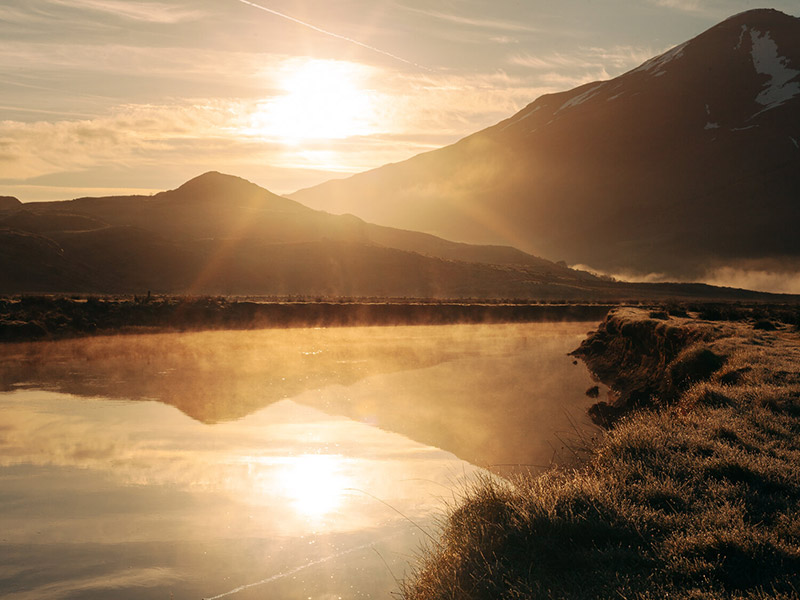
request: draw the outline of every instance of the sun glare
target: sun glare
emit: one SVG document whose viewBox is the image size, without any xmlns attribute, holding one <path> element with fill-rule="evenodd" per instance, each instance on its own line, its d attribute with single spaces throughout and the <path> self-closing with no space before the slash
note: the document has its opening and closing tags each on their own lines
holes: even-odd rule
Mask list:
<svg viewBox="0 0 800 600">
<path fill-rule="evenodd" d="M 349 483 L 348 477 L 343 473 L 344 461 L 343 457 L 338 455 L 324 455 L 310 454 L 290 458 L 282 467 L 277 477 L 280 490 L 290 501 L 295 510 L 306 518 L 319 519 L 338 508 L 341 504 Z"/>
<path fill-rule="evenodd" d="M 372 133 L 375 110 L 371 92 L 364 86 L 365 67 L 348 62 L 327 60 L 311 60 L 287 70 L 277 83 L 285 93 L 260 103 L 257 109 L 251 116 L 247 129 L 248 134 L 292 144 L 308 140 L 339 139 Z"/>
</svg>

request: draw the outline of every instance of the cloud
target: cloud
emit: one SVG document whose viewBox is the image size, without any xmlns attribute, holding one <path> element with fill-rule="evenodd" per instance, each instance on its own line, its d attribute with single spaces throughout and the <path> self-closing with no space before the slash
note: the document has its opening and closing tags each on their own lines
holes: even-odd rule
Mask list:
<svg viewBox="0 0 800 600">
<path fill-rule="evenodd" d="M 0 159 L 0 178 L 9 181 L 20 181 L 51 173 L 83 169 L 98 165 L 111 165 L 137 160 L 143 163 L 158 161 L 160 152 L 182 140 L 199 140 L 204 138 L 213 141 L 230 121 L 231 116 L 236 110 L 236 104 L 214 101 L 182 105 L 124 105 L 116 108 L 111 115 L 82 120 L 24 122 L 14 121 L 0 121 L 0 147 L 3 155 Z"/>
<path fill-rule="evenodd" d="M 607 271 L 599 269 L 583 264 L 574 264 L 569 267 L 580 271 L 584 271 L 595 275 L 599 277 L 608 278 L 618 281 L 633 283 L 658 283 L 683 281 L 674 277 L 661 272 L 652 272 L 646 273 L 629 270 L 611 271 Z"/>
<path fill-rule="evenodd" d="M 699 0 L 652 0 L 652 4 L 661 7 L 673 9 L 684 12 L 703 14 L 707 14 L 707 8 L 708 2 L 702 2 Z"/>
<path fill-rule="evenodd" d="M 240 97 L 170 98 L 166 101 L 114 104 L 112 99 L 87 94 L 74 100 L 75 111 L 62 108 L 63 113 L 18 102 L 4 105 L 10 110 L 17 109 L 26 114 L 0 122 L 0 179 L 6 184 L 43 186 L 43 176 L 86 171 L 86 183 L 71 182 L 79 192 L 91 186 L 120 187 L 119 182 L 96 183 L 89 175 L 104 167 L 118 172 L 148 169 L 189 174 L 216 168 L 239 174 L 259 172 L 275 174 L 277 168 L 292 169 L 284 184 L 258 178 L 268 188 L 284 193 L 310 184 L 298 178 L 303 169 L 318 183 L 336 173 L 353 173 L 400 160 L 449 143 L 508 117 L 543 93 L 554 91 L 552 85 L 534 86 L 526 79 L 503 71 L 484 73 L 410 73 L 344 62 L 369 100 L 370 110 L 358 130 L 337 140 L 310 140 L 293 147 L 273 131 L 262 113 L 289 93 L 282 89 L 283 79 L 311 60 L 306 57 L 257 56 L 244 53 L 211 52 L 192 63 L 191 51 L 168 52 L 168 58 L 154 67 L 156 75 L 182 69 L 186 78 L 206 79 L 216 70 L 235 70 L 258 82 L 238 90 Z M 112 68 L 135 74 L 155 62 L 154 50 L 111 46 L 107 56 Z M 76 46 L 56 60 L 63 61 L 59 68 L 88 69 L 97 50 L 89 46 Z M 16 48 L 17 63 L 35 67 L 37 58 L 45 49 L 36 45 Z M 61 199 L 66 184 L 51 179 L 46 182 L 57 187 Z M 42 187 L 29 190 L 41 198 Z"/>
<path fill-rule="evenodd" d="M 181 3 L 174 3 L 120 0 L 48 0 L 52 5 L 76 9 L 104 13 L 124 19 L 159 24 L 174 24 L 180 22 L 199 19 L 203 17 L 205 13 L 194 8 L 190 8 L 191 4 L 181 5 Z"/>
<path fill-rule="evenodd" d="M 754 269 L 728 266 L 717 268 L 708 271 L 702 279 L 712 285 L 788 294 L 800 294 L 800 270 L 789 271 L 785 270 L 759 269 Z"/>
<path fill-rule="evenodd" d="M 488 38 L 494 43 L 506 45 L 515 44 L 519 43 L 519 39 L 515 37 L 504 35 L 495 36 Z"/>
<path fill-rule="evenodd" d="M 163 87 L 166 83 L 195 81 L 215 90 L 230 89 L 232 85 L 237 93 L 248 88 L 265 92 L 265 77 L 282 67 L 290 58 L 284 55 L 171 46 L 156 47 L 121 44 L 87 44 L 77 43 L 19 42 L 0 46 L 0 66 L 0 73 L 4 73 L 3 84 L 62 93 L 66 91 L 53 83 L 59 79 L 54 72 L 61 76 L 70 71 L 80 75 L 83 79 L 95 75 L 104 75 L 118 79 L 121 72 L 126 78 L 141 77 L 157 81 Z M 108 100 L 112 98 L 113 89 L 106 96 L 77 91 L 68 92 L 72 94 Z"/>
<path fill-rule="evenodd" d="M 39 11 L 28 6 L 24 7 L 13 6 L 0 6 L 0 22 L 12 24 L 27 24 L 39 21 L 46 17 L 39 12 Z"/>
<path fill-rule="evenodd" d="M 650 4 L 659 7 L 664 8 L 694 16 L 717 20 L 722 19 L 757 6 L 752 2 L 744 0 L 649 0 Z M 774 8 L 797 16 L 797 5 L 796 0 L 780 0 L 769 4 Z"/>
<path fill-rule="evenodd" d="M 575 86 L 591 81 L 611 78 L 638 66 L 660 52 L 649 47 L 623 46 L 615 46 L 610 48 L 594 47 L 580 47 L 576 50 L 568 53 L 554 52 L 538 54 L 522 53 L 510 54 L 507 58 L 507 63 L 530 71 L 543 82 L 553 85 Z"/>
<path fill-rule="evenodd" d="M 609 277 L 619 281 L 635 283 L 663 283 L 670 282 L 689 283 L 700 282 L 715 286 L 750 290 L 780 294 L 800 294 L 800 262 L 796 259 L 776 260 L 764 259 L 754 259 L 740 262 L 734 265 L 717 266 L 709 267 L 696 276 L 683 275 L 672 273 L 654 272 L 646 273 L 632 270 L 606 271 L 582 264 L 571 265 L 571 268 L 592 273 L 602 277 Z"/>
<path fill-rule="evenodd" d="M 406 11 L 424 15 L 428 17 L 453 24 L 466 26 L 471 28 L 486 29 L 497 31 L 525 33 L 538 33 L 542 31 L 541 28 L 514 21 L 508 21 L 484 18 L 485 17 L 470 17 L 432 10 L 407 7 L 403 7 Z"/>
<path fill-rule="evenodd" d="M 80 24 L 95 21 L 92 15 L 112 16 L 127 21 L 156 24 L 171 24 L 201 19 L 208 14 L 187 3 L 177 3 L 124 0 L 29 0 L 24 2 L 12 0 L 0 8 L 0 22 L 7 24 L 24 25 L 28 26 L 57 23 L 62 31 Z"/>
</svg>

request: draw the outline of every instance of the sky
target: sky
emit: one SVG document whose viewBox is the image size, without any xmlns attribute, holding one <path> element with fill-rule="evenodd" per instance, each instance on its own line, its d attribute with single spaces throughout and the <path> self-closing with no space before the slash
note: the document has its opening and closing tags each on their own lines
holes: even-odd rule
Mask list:
<svg viewBox="0 0 800 600">
<path fill-rule="evenodd" d="M 437 149 L 510 116 L 542 94 L 570 89 L 583 83 L 615 77 L 738 12 L 765 6 L 742 0 L 296 0 L 4 0 L 0 5 L 0 195 L 14 195 L 24 202 L 159 191 L 173 188 L 210 169 L 240 176 L 281 194 Z M 800 17 L 799 0 L 780 0 L 770 6 Z"/>
</svg>

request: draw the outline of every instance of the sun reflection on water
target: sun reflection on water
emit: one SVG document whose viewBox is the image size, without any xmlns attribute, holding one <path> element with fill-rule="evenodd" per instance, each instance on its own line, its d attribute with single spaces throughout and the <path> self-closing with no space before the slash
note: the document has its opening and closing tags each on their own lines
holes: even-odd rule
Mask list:
<svg viewBox="0 0 800 600">
<path fill-rule="evenodd" d="M 319 519 L 339 508 L 343 502 L 347 488 L 352 485 L 349 478 L 344 471 L 345 459 L 342 455 L 307 454 L 290 458 L 278 474 L 279 487 L 291 502 L 297 512 L 310 519 Z"/>
<path fill-rule="evenodd" d="M 353 485 L 352 477 L 347 472 L 348 459 L 341 455 L 333 454 L 304 454 L 296 456 L 290 456 L 268 459 L 270 472 L 263 481 L 263 492 L 278 495 L 286 499 L 288 505 L 300 516 L 309 520 L 320 520 L 342 507 L 348 491 Z M 263 463 L 263 460 L 251 459 L 252 463 Z"/>
</svg>

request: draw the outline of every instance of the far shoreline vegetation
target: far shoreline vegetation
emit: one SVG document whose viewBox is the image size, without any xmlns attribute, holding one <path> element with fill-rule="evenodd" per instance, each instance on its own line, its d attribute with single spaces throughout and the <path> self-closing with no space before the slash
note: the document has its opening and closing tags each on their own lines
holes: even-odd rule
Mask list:
<svg viewBox="0 0 800 600">
<path fill-rule="evenodd" d="M 19 295 L 0 297 L 0 342 L 42 341 L 93 335 L 136 334 L 226 329 L 241 330 L 277 328 L 460 324 L 473 323 L 512 323 L 566 321 L 600 321 L 614 305 L 606 302 L 560 302 L 501 299 L 328 298 L 299 296 L 279 297 L 253 297 L 145 295 L 141 296 Z"/>
<path fill-rule="evenodd" d="M 800 305 L 793 296 L 786 303 L 733 301 L 659 302 L 641 299 L 595 300 L 537 300 L 513 298 L 384 298 L 301 296 L 226 296 L 152 295 L 148 293 L 141 295 L 93 295 L 25 294 L 0 296 L 0 342 L 42 341 L 92 335 L 194 331 L 214 329 L 235 329 L 240 330 L 270 328 L 413 325 L 438 325 L 476 323 L 507 323 L 573 321 L 601 321 L 613 307 L 622 305 L 651 307 L 658 314 L 684 310 L 678 307 L 685 306 L 712 320 L 741 320 L 747 318 L 793 324 L 800 322 Z"/>
</svg>

